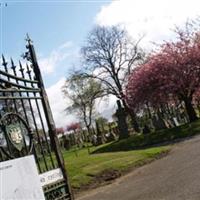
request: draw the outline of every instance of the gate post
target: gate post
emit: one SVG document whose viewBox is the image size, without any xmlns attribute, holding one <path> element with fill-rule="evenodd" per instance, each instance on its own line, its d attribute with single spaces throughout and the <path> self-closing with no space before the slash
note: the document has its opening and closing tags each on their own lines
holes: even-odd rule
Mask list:
<svg viewBox="0 0 200 200">
<path fill-rule="evenodd" d="M 44 85 L 40 69 L 38 64 L 36 55 L 33 44 L 28 35 L 27 36 L 27 43 L 26 47 L 28 50 L 25 55 L 24 57 L 29 61 L 32 63 L 32 67 L 35 74 L 36 81 L 37 80 L 39 83 L 38 84 L 41 90 L 42 101 L 43 109 L 44 107 L 44 112 L 47 122 L 51 144 L 55 153 L 55 155 L 57 159 L 59 167 L 60 167 L 63 174 L 63 176 L 66 181 L 67 185 L 66 184 L 66 189 L 68 192 L 70 196 L 70 200 L 74 200 L 74 199 L 70 183 L 68 177 L 67 172 L 62 154 L 59 148 L 59 144 L 57 136 L 56 131 L 55 123 L 54 122 L 52 112 L 49 103 L 46 91 Z"/>
</svg>

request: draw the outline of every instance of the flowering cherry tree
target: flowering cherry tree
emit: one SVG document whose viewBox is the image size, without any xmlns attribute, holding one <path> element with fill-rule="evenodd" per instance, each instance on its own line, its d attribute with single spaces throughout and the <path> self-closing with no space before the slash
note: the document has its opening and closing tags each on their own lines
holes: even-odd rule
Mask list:
<svg viewBox="0 0 200 200">
<path fill-rule="evenodd" d="M 193 106 L 194 98 L 199 90 L 200 86 L 200 41 L 199 32 L 195 32 L 192 28 L 187 25 L 186 30 L 177 30 L 177 34 L 178 38 L 176 42 L 165 42 L 161 47 L 159 51 L 149 56 L 148 61 L 144 64 L 142 64 L 135 69 L 130 76 L 128 84 L 126 90 L 126 98 L 128 103 L 130 107 L 141 107 L 145 105 L 150 103 L 152 105 L 164 104 L 173 100 L 174 99 L 184 102 L 187 113 L 190 121 L 193 121 L 197 119 L 197 115 Z"/>
<path fill-rule="evenodd" d="M 67 126 L 67 131 L 74 131 L 74 132 L 78 129 L 80 129 L 80 124 L 78 123 L 71 123 L 71 124 Z"/>
<path fill-rule="evenodd" d="M 58 134 L 64 134 L 64 128 L 63 127 L 60 127 L 56 128 L 57 135 Z"/>
</svg>

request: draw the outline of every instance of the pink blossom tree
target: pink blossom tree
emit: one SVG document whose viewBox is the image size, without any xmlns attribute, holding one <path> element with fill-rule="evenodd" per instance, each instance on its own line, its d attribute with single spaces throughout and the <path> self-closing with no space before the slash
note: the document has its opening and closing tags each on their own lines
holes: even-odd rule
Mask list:
<svg viewBox="0 0 200 200">
<path fill-rule="evenodd" d="M 60 128 L 56 128 L 56 131 L 58 134 L 62 133 L 60 134 L 64 134 L 64 128 L 62 127 L 58 127 Z"/>
<path fill-rule="evenodd" d="M 200 87 L 200 40 L 199 33 L 194 31 L 188 28 L 184 30 L 180 30 L 176 31 L 178 38 L 176 42 L 165 42 L 161 47 L 159 51 L 149 56 L 148 61 L 144 64 L 142 64 L 135 69 L 130 76 L 128 84 L 126 90 L 126 98 L 128 103 L 131 108 L 136 106 L 139 107 L 143 106 L 149 103 L 152 105 L 164 104 L 173 100 L 173 99 L 177 99 L 184 102 L 185 106 L 189 119 L 191 122 L 197 119 L 197 115 L 193 106 L 193 101 L 196 94 Z"/>
<path fill-rule="evenodd" d="M 80 129 L 80 124 L 75 122 L 76 123 L 71 123 L 71 124 L 67 126 L 67 131 L 74 131 L 72 132 L 76 133 L 76 130 Z"/>
</svg>

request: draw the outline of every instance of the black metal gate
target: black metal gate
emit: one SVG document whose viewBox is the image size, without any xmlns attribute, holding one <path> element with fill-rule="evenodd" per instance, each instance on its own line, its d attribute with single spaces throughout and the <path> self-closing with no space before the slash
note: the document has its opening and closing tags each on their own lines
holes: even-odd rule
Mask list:
<svg viewBox="0 0 200 200">
<path fill-rule="evenodd" d="M 63 158 L 60 151 L 58 141 L 56 134 L 56 130 L 45 89 L 32 42 L 27 35 L 27 46 L 26 44 L 27 51 L 23 56 L 26 63 L 19 62 L 16 66 L 11 58 L 9 64 L 2 54 L 2 63 L 0 66 L 0 162 L 28 155 L 33 154 L 38 168 L 39 174 L 43 174 L 52 170 L 59 169 L 62 174 L 62 178 L 52 183 L 43 186 L 44 195 L 47 200 L 58 200 L 65 199 L 72 200 L 73 196 L 70 188 Z"/>
</svg>

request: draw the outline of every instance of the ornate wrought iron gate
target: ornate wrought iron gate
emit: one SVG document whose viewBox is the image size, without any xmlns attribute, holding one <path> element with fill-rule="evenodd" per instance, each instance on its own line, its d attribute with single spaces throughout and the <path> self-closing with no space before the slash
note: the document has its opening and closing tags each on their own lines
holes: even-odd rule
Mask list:
<svg viewBox="0 0 200 200">
<path fill-rule="evenodd" d="M 56 134 L 56 130 L 48 100 L 40 71 L 32 42 L 28 36 L 26 45 L 27 51 L 24 55 L 25 64 L 20 63 L 16 66 L 11 58 L 10 65 L 2 55 L 2 63 L 0 66 L 0 162 L 25 156 L 31 154 L 33 154 L 35 158 L 39 173 L 42 174 L 58 168 L 62 173 L 62 178 L 55 182 L 43 186 L 44 193 L 47 200 L 59 200 L 63 199 L 72 200 L 73 196 L 70 187 L 62 155 L 58 146 L 58 140 Z"/>
</svg>

